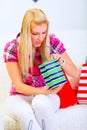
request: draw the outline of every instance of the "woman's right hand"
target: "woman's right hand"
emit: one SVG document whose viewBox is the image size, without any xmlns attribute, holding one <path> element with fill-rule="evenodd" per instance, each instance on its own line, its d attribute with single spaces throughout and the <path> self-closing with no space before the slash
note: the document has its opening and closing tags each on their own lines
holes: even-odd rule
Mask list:
<svg viewBox="0 0 87 130">
<path fill-rule="evenodd" d="M 48 86 L 44 86 L 42 89 L 42 94 L 48 95 L 49 94 L 55 94 L 61 90 L 64 85 L 64 84 L 61 85 L 56 87 L 52 89 L 48 89 L 50 88 Z"/>
</svg>

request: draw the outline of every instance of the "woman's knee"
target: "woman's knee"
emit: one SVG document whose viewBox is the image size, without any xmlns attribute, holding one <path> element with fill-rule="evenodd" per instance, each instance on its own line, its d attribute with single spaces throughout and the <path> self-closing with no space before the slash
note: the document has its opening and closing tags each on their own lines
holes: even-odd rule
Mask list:
<svg viewBox="0 0 87 130">
<path fill-rule="evenodd" d="M 42 111 L 48 111 L 46 110 L 54 112 L 60 107 L 60 100 L 59 96 L 55 94 L 51 94 L 47 95 L 40 94 L 40 95 L 35 96 L 32 102 L 32 107 L 36 112 L 36 110 L 40 111 L 44 112 Z"/>
</svg>

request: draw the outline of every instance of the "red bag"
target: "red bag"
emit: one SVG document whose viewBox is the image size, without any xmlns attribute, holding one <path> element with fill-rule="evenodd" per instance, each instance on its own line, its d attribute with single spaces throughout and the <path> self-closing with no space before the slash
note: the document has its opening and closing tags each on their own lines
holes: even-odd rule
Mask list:
<svg viewBox="0 0 87 130">
<path fill-rule="evenodd" d="M 57 93 L 59 96 L 61 101 L 60 108 L 65 108 L 78 103 L 76 95 L 70 84 L 70 83 L 66 75 L 65 74 L 67 81 L 64 85 L 62 89 Z"/>
</svg>

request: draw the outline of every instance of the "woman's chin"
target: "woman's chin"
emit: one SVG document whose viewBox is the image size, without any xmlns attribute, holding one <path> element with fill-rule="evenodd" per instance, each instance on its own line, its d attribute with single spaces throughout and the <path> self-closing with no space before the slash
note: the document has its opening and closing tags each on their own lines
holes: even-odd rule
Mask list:
<svg viewBox="0 0 87 130">
<path fill-rule="evenodd" d="M 40 47 L 41 45 L 42 44 L 39 44 L 35 45 L 35 47 Z"/>
</svg>

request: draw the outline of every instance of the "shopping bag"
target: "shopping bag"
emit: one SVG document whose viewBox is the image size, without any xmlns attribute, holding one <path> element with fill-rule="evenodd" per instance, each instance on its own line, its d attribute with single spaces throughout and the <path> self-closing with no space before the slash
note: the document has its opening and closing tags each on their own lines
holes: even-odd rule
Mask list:
<svg viewBox="0 0 87 130">
<path fill-rule="evenodd" d="M 81 72 L 78 86 L 77 95 L 77 99 L 79 104 L 87 104 L 87 62 L 83 64 L 82 65 Z"/>
<path fill-rule="evenodd" d="M 46 84 L 47 87 L 48 85 L 49 89 L 51 89 L 60 85 L 61 84 L 65 83 L 67 81 L 61 66 L 58 60 L 59 59 L 54 58 L 45 62 L 40 65 L 39 66 L 39 67 L 41 74 L 43 77 Z"/>
</svg>

